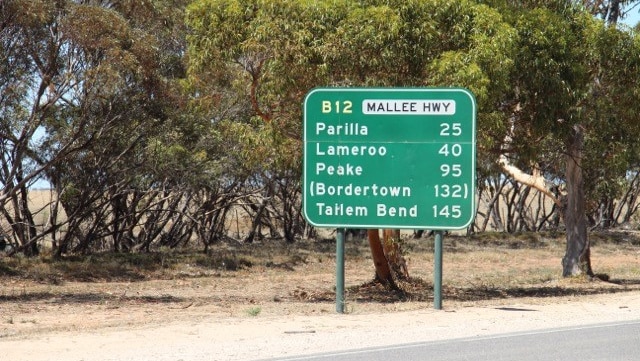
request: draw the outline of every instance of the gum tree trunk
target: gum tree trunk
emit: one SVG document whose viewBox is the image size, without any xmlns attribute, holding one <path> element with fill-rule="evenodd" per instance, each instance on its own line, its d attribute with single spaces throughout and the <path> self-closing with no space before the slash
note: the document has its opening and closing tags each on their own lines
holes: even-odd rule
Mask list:
<svg viewBox="0 0 640 361">
<path fill-rule="evenodd" d="M 379 282 L 393 289 L 399 289 L 395 280 L 409 278 L 406 260 L 402 257 L 402 252 L 399 241 L 401 231 L 397 230 L 385 229 L 383 232 L 383 238 L 381 241 L 378 229 L 370 229 L 368 232 L 368 239 L 376 272 L 375 279 Z"/>
<path fill-rule="evenodd" d="M 575 276 L 585 274 L 593 277 L 590 258 L 590 242 L 587 233 L 587 222 L 585 214 L 585 200 L 583 174 L 581 161 L 582 157 L 582 151 L 584 140 L 582 127 L 576 126 L 567 144 L 566 167 L 566 179 L 567 193 L 564 204 L 564 220 L 566 228 L 566 251 L 562 261 L 564 277 Z"/>
<path fill-rule="evenodd" d="M 587 221 L 585 211 L 585 200 L 582 162 L 584 139 L 584 128 L 580 125 L 574 126 L 571 133 L 566 142 L 566 166 L 565 173 L 567 193 L 557 197 L 551 189 L 551 183 L 545 179 L 537 164 L 532 164 L 533 171 L 529 175 L 512 164 L 509 156 L 508 149 L 513 140 L 512 134 L 515 126 L 512 124 L 511 132 L 506 135 L 503 148 L 505 152 L 499 156 L 498 163 L 503 170 L 516 181 L 541 191 L 555 203 L 561 210 L 566 229 L 566 250 L 562 261 L 563 277 L 575 276 L 583 274 L 593 276 L 590 258 L 590 244 L 587 233 Z"/>
<path fill-rule="evenodd" d="M 368 229 L 368 239 L 373 261 L 374 263 L 376 280 L 386 285 L 395 286 L 395 285 L 388 262 L 384 253 L 384 249 L 380 241 L 379 230 L 377 229 Z"/>
</svg>

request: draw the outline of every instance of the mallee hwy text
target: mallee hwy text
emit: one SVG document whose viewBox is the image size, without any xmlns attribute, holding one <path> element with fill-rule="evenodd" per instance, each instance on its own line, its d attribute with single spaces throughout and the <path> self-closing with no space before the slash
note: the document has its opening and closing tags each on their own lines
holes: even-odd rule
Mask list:
<svg viewBox="0 0 640 361">
<path fill-rule="evenodd" d="M 431 115 L 451 115 L 455 114 L 456 102 L 453 100 L 364 100 L 362 103 L 362 113 L 371 115 L 376 114 L 400 114 Z"/>
</svg>

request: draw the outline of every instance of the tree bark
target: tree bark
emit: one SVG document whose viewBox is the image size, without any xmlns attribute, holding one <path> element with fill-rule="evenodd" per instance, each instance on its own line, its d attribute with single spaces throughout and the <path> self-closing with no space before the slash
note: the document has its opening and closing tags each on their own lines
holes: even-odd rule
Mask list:
<svg viewBox="0 0 640 361">
<path fill-rule="evenodd" d="M 390 269 L 388 259 L 387 261 L 382 243 L 380 242 L 379 229 L 368 229 L 368 239 L 374 264 L 376 273 L 376 280 L 393 288 L 397 288 Z"/>
<path fill-rule="evenodd" d="M 565 173 L 567 191 L 565 195 L 556 197 L 549 186 L 549 184 L 538 167 L 534 164 L 532 174 L 527 174 L 511 163 L 506 150 L 513 139 L 511 134 L 505 135 L 504 153 L 499 156 L 498 163 L 504 171 L 516 181 L 532 187 L 542 192 L 560 207 L 566 229 L 566 251 L 562 260 L 563 276 L 566 277 L 584 274 L 594 276 L 591 266 L 590 255 L 590 243 L 587 233 L 587 224 L 586 213 L 582 161 L 584 138 L 584 130 L 582 126 L 576 125 L 567 140 L 566 166 Z"/>
<path fill-rule="evenodd" d="M 396 229 L 385 229 L 383 232 L 383 241 L 382 243 L 386 258 L 392 273 L 393 279 L 399 279 L 408 280 L 409 278 L 407 263 L 402 254 L 401 246 L 399 242 L 400 238 L 400 230 Z"/>
<path fill-rule="evenodd" d="M 582 150 L 584 141 L 583 130 L 582 126 L 575 126 L 574 131 L 568 140 L 567 144 L 566 167 L 566 182 L 567 192 L 566 199 L 563 205 L 564 220 L 566 229 L 566 251 L 562 261 L 564 277 L 575 276 L 585 274 L 593 277 L 590 258 L 590 242 L 587 233 L 587 223 L 585 213 L 585 199 L 583 174 L 581 161 L 582 157 Z"/>
<path fill-rule="evenodd" d="M 407 263 L 402 254 L 401 246 L 399 242 L 400 236 L 400 230 L 387 229 L 383 230 L 383 238 L 381 241 L 378 229 L 370 229 L 367 233 L 372 256 L 376 272 L 376 280 L 384 285 L 396 290 L 400 290 L 395 280 L 408 280 L 409 278 Z"/>
</svg>

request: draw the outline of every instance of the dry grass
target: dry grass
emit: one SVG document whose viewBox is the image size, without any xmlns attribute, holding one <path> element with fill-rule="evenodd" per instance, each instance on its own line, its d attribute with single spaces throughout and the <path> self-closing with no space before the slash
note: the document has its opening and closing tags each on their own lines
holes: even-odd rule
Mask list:
<svg viewBox="0 0 640 361">
<path fill-rule="evenodd" d="M 161 251 L 148 254 L 103 254 L 54 260 L 44 256 L 34 259 L 0 257 L 0 304 L 5 322 L 0 319 L 0 338 L 60 330 L 87 330 L 105 327 L 159 323 L 213 316 L 251 317 L 247 310 L 260 310 L 260 316 L 333 313 L 335 309 L 335 241 L 329 239 L 289 244 L 279 241 L 251 244 L 217 244 L 210 253 Z M 592 260 L 595 271 L 607 275 L 608 281 L 596 279 L 562 279 L 560 262 L 564 249 L 564 240 L 558 236 L 539 234 L 508 235 L 500 234 L 485 234 L 473 237 L 445 236 L 443 294 L 444 305 L 453 306 L 510 304 L 518 300 L 534 303 L 552 303 L 583 296 L 640 290 L 640 239 L 635 233 L 606 233 L 593 236 Z M 346 300 L 348 313 L 378 313 L 431 308 L 433 299 L 433 238 L 406 238 L 404 243 L 412 280 L 401 283 L 403 292 L 391 292 L 372 282 L 374 270 L 366 240 L 348 239 L 346 246 Z"/>
<path fill-rule="evenodd" d="M 107 253 L 54 260 L 47 256 L 31 259 L 20 257 L 0 258 L 0 276 L 7 281 L 29 281 L 41 284 L 63 285 L 69 282 L 93 283 L 134 282 L 222 277 L 232 280 L 268 271 L 275 277 L 273 281 L 288 283 L 291 287 L 289 294 L 279 297 L 311 302 L 330 302 L 334 297 L 333 287 L 328 283 L 333 279 L 325 279 L 319 284 L 313 279 L 316 275 L 334 274 L 335 243 L 332 239 L 314 241 L 305 241 L 289 244 L 279 241 L 251 244 L 218 244 L 207 254 L 195 251 L 178 252 L 167 250 L 142 254 L 119 254 Z M 640 288 L 640 239 L 636 233 L 603 233 L 593 235 L 592 258 L 593 267 L 599 275 L 599 279 L 562 279 L 560 262 L 564 249 L 564 239 L 558 235 L 538 234 L 507 235 L 503 234 L 486 234 L 470 237 L 450 235 L 444 237 L 444 297 L 465 302 L 515 297 L 547 297 L 621 291 Z M 433 238 L 414 239 L 405 235 L 404 250 L 410 266 L 411 280 L 400 283 L 405 292 L 392 293 L 371 282 L 373 270 L 367 240 L 351 239 L 347 241 L 346 250 L 348 297 L 356 301 L 381 302 L 428 301 L 432 296 Z"/>
</svg>

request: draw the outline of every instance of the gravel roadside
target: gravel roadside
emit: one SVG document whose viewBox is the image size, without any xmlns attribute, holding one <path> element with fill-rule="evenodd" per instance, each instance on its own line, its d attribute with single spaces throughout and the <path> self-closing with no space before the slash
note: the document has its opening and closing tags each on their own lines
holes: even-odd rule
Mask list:
<svg viewBox="0 0 640 361">
<path fill-rule="evenodd" d="M 445 306 L 444 310 L 427 309 L 379 314 L 324 314 L 304 316 L 280 316 L 210 317 L 176 320 L 142 326 L 111 328 L 85 331 L 58 331 L 14 339 L 0 340 L 1 360 L 23 361 L 105 361 L 109 360 L 128 361 L 150 361 L 251 360 L 280 359 L 295 356 L 350 349 L 488 335 L 619 321 L 640 320 L 640 291 L 622 293 L 549 299 L 544 302 L 538 300 L 518 299 L 510 303 Z"/>
</svg>

